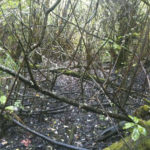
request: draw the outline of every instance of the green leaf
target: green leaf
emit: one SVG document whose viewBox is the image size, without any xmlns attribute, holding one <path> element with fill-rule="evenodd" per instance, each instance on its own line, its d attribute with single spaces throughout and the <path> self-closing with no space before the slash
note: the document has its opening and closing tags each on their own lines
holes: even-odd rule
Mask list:
<svg viewBox="0 0 150 150">
<path fill-rule="evenodd" d="M 135 37 L 139 37 L 140 34 L 135 32 L 131 34 Z"/>
<path fill-rule="evenodd" d="M 12 112 L 17 111 L 18 110 L 16 106 L 8 106 L 4 109 L 9 111 Z"/>
<path fill-rule="evenodd" d="M 147 132 L 145 128 L 139 125 L 137 127 L 139 131 L 139 133 L 145 136 L 147 135 Z"/>
<path fill-rule="evenodd" d="M 103 115 L 99 115 L 99 119 L 102 120 L 106 119 L 105 118 L 105 116 Z"/>
<path fill-rule="evenodd" d="M 136 117 L 134 117 L 130 115 L 128 115 L 129 119 L 130 117 L 134 122 L 135 123 L 137 124 L 139 121 L 140 120 Z"/>
<path fill-rule="evenodd" d="M 133 141 L 137 141 L 139 139 L 140 135 L 138 128 L 134 128 L 132 133 L 131 136 L 131 137 Z"/>
<path fill-rule="evenodd" d="M 123 128 L 123 129 L 127 129 L 132 127 L 135 126 L 135 123 L 129 123 L 131 122 L 127 123 L 126 123 Z"/>
<path fill-rule="evenodd" d="M 120 36 L 116 38 L 119 40 L 123 38 L 123 37 L 124 36 Z"/>
<path fill-rule="evenodd" d="M 7 97 L 5 96 L 1 96 L 0 99 L 0 104 L 4 105 L 6 103 Z"/>
<path fill-rule="evenodd" d="M 15 107 L 22 109 L 24 109 L 23 104 L 22 106 L 21 100 L 17 100 L 14 104 Z"/>
<path fill-rule="evenodd" d="M 114 49 L 116 49 L 120 50 L 121 48 L 121 46 L 116 43 L 114 43 L 113 46 Z"/>
</svg>

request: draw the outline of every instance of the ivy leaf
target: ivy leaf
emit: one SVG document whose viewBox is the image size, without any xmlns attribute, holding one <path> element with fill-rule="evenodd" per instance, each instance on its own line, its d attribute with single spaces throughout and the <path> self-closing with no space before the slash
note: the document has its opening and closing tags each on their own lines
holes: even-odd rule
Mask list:
<svg viewBox="0 0 150 150">
<path fill-rule="evenodd" d="M 147 135 L 147 132 L 145 128 L 139 125 L 137 127 L 139 131 L 139 133 L 145 136 Z"/>
<path fill-rule="evenodd" d="M 5 96 L 1 96 L 0 99 L 0 104 L 4 105 L 6 103 L 7 97 Z"/>
<path fill-rule="evenodd" d="M 131 136 L 131 137 L 133 141 L 137 141 L 139 139 L 140 135 L 138 128 L 134 128 L 132 133 Z"/>
<path fill-rule="evenodd" d="M 136 125 L 133 123 L 126 123 L 123 128 L 124 129 L 128 129 Z"/>
</svg>

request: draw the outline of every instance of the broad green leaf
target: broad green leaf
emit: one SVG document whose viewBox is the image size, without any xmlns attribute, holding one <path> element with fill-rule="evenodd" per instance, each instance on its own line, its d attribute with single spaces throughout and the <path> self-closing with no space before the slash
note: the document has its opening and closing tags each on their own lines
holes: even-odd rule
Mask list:
<svg viewBox="0 0 150 150">
<path fill-rule="evenodd" d="M 123 129 L 127 129 L 132 127 L 135 126 L 135 123 L 126 123 L 123 128 Z"/>
<path fill-rule="evenodd" d="M 140 134 L 138 128 L 134 128 L 132 133 L 131 136 L 131 137 L 133 141 L 137 141 L 139 138 Z"/>
<path fill-rule="evenodd" d="M 137 123 L 139 122 L 139 119 L 136 117 L 134 117 L 133 120 L 136 124 Z"/>
<path fill-rule="evenodd" d="M 5 96 L 1 96 L 0 99 L 0 104 L 4 105 L 6 103 L 7 97 Z"/>
<path fill-rule="evenodd" d="M 18 110 L 16 106 L 8 106 L 4 109 L 9 111 L 12 112 L 17 111 Z"/>
<path fill-rule="evenodd" d="M 139 125 L 137 127 L 139 131 L 139 133 L 145 136 L 147 135 L 147 132 L 145 128 Z"/>
</svg>

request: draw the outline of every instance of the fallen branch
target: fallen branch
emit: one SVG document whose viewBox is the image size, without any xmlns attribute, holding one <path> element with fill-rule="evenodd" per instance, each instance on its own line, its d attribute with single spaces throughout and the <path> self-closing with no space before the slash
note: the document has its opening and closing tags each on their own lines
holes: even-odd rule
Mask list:
<svg viewBox="0 0 150 150">
<path fill-rule="evenodd" d="M 65 68 L 59 68 L 61 69 L 57 68 L 59 69 L 51 69 L 47 70 L 53 73 L 57 73 L 64 74 L 64 75 L 74 77 L 79 78 L 83 77 L 84 79 L 85 80 L 93 81 L 93 78 L 97 83 L 101 84 L 104 84 L 105 83 L 105 79 L 103 78 L 98 77 L 94 75 L 86 73 L 85 75 L 84 73 L 84 77 L 83 74 L 75 71 L 69 70 Z M 148 95 L 142 94 L 134 90 L 129 91 L 132 93 L 134 93 L 140 96 L 144 97 L 148 97 Z M 110 81 L 106 82 L 108 83 L 113 87 L 117 89 L 118 89 L 118 85 L 115 84 Z M 128 92 L 129 90 L 130 89 L 120 88 L 121 92 L 122 91 Z"/>
<path fill-rule="evenodd" d="M 42 138 L 43 139 L 47 141 L 53 145 L 66 148 L 70 150 L 88 150 L 88 149 L 77 147 L 67 144 L 60 142 L 58 142 L 54 140 L 49 138 L 49 137 L 42 134 L 24 125 L 18 121 L 16 119 L 12 118 L 12 121 L 17 125 L 24 129 L 37 136 Z"/>
</svg>

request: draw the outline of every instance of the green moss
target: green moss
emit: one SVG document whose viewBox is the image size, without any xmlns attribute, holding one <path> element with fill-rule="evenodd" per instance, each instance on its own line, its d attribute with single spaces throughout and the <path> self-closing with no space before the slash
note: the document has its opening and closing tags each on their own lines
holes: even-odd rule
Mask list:
<svg viewBox="0 0 150 150">
<path fill-rule="evenodd" d="M 118 142 L 117 142 L 106 148 L 103 150 L 129 150 L 129 148 L 133 150 L 149 150 L 150 146 L 150 137 L 148 136 L 145 137 L 141 136 L 139 140 L 134 142 L 130 137 L 125 138 L 123 142 L 123 140 L 121 140 Z"/>
<path fill-rule="evenodd" d="M 128 148 L 125 143 L 126 143 L 130 144 L 127 142 L 131 140 L 128 139 L 131 137 L 128 137 L 124 138 L 124 139 L 117 142 L 116 142 L 110 146 L 104 149 L 105 150 L 128 150 Z"/>
<path fill-rule="evenodd" d="M 85 79 L 90 80 L 94 79 L 98 82 L 100 83 L 104 83 L 105 81 L 106 80 L 102 78 L 98 78 L 97 76 L 86 73 L 81 74 L 78 72 L 77 72 L 70 70 L 60 70 L 58 71 L 66 75 L 73 76 L 79 78 L 83 77 Z"/>
<path fill-rule="evenodd" d="M 104 149 L 105 150 L 114 150 L 121 149 L 121 148 L 123 145 L 123 143 L 119 142 L 117 142 L 111 145 L 111 146 Z"/>
<path fill-rule="evenodd" d="M 145 119 L 145 116 L 146 118 L 149 114 L 150 116 L 150 106 L 146 105 L 144 105 L 140 107 L 135 111 L 134 115 L 139 118 Z"/>
<path fill-rule="evenodd" d="M 149 111 L 150 110 L 150 106 L 146 105 L 142 106 L 141 105 L 141 109 L 143 109 L 145 111 Z"/>
</svg>

